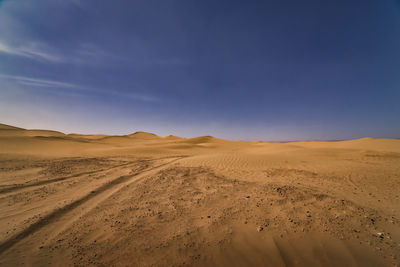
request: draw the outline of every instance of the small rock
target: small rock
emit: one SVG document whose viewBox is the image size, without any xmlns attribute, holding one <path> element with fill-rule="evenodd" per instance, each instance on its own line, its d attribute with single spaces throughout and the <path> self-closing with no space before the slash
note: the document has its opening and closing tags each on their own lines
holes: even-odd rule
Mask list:
<svg viewBox="0 0 400 267">
<path fill-rule="evenodd" d="M 257 227 L 257 231 L 259 232 L 263 231 L 264 228 L 262 226 L 258 226 L 260 227 Z"/>
<path fill-rule="evenodd" d="M 377 235 L 382 241 L 384 238 L 384 234 L 380 232 L 378 232 Z"/>
</svg>

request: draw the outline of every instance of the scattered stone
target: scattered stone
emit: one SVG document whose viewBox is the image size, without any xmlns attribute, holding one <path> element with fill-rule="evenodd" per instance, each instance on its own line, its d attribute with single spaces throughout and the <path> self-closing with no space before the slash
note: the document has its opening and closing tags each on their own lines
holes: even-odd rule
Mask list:
<svg viewBox="0 0 400 267">
<path fill-rule="evenodd" d="M 384 234 L 380 232 L 378 232 L 377 235 L 382 241 L 384 238 Z"/>
</svg>

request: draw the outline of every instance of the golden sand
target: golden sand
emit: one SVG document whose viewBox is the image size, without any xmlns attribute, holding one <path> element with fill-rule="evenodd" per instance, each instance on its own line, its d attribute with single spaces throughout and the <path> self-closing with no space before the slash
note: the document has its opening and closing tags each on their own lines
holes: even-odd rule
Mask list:
<svg viewBox="0 0 400 267">
<path fill-rule="evenodd" d="M 228 141 L 208 136 L 186 139 L 173 136 L 160 137 L 142 132 L 124 136 L 66 134 L 44 130 L 26 130 L 0 124 L 0 266 L 70 266 L 74 265 L 89 266 L 294 266 L 392 266 L 400 263 L 400 140 L 363 138 L 358 140 L 330 142 L 297 142 L 281 143 Z"/>
</svg>

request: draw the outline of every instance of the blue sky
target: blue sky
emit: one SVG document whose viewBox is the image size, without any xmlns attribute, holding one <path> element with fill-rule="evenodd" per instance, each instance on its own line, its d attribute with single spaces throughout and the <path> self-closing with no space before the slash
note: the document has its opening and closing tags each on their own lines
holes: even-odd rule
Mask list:
<svg viewBox="0 0 400 267">
<path fill-rule="evenodd" d="M 224 0 L 217 1 L 121 0 L 2 0 L 0 4 L 0 122 L 27 128 L 46 128 L 66 132 L 124 134 L 141 130 L 163 135 L 172 134 L 187 137 L 210 135 L 228 139 L 284 141 L 288 140 L 343 139 L 365 137 L 400 138 L 400 0 L 341 0 L 326 2 L 314 0 L 298 1 L 294 0 L 246 1 Z"/>
</svg>

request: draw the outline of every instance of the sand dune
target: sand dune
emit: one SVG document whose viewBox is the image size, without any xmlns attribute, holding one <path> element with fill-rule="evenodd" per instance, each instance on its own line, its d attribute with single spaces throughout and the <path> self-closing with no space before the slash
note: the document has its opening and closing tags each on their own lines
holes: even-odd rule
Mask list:
<svg viewBox="0 0 400 267">
<path fill-rule="evenodd" d="M 17 127 L 4 124 L 0 124 L 0 130 L 24 130 L 23 128 L 19 128 Z"/>
<path fill-rule="evenodd" d="M 27 130 L 20 128 L 18 128 L 2 124 L 0 124 L 0 136 L 32 136 L 30 137 L 39 136 L 48 136 L 46 137 L 55 136 L 64 136 L 66 135 L 60 132 L 45 130 Z"/>
<path fill-rule="evenodd" d="M 164 136 L 163 139 L 168 140 L 180 140 L 184 138 L 182 138 L 177 136 L 171 135 L 167 135 L 169 136 Z"/>
<path fill-rule="evenodd" d="M 100 135 L 102 134 L 96 135 L 91 135 L 75 134 L 68 134 L 67 136 L 77 139 L 101 139 L 107 137 L 107 135 Z"/>
<path fill-rule="evenodd" d="M 141 132 L 135 132 L 135 133 L 128 135 L 128 137 L 133 138 L 142 139 L 146 139 L 150 140 L 154 139 L 158 139 L 161 138 L 156 135 L 151 133 Z"/>
<path fill-rule="evenodd" d="M 400 264 L 400 140 L 364 138 L 356 140 L 328 142 L 297 142 L 281 143 L 228 141 L 209 136 L 186 138 L 171 136 L 161 137 L 143 131 L 123 136 L 68 134 L 45 130 L 28 130 L 0 124 L 0 266 L 184 266 L 395 266 Z"/>
</svg>

